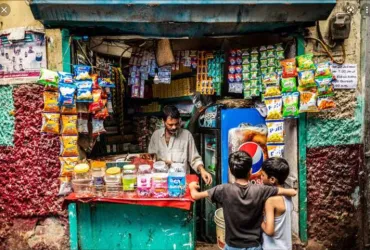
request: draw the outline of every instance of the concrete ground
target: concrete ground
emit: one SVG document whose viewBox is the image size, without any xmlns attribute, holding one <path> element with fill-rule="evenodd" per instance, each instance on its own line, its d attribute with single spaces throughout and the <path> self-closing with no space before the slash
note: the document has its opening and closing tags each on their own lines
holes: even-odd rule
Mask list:
<svg viewBox="0 0 370 250">
<path fill-rule="evenodd" d="M 202 242 L 197 242 L 196 250 L 219 250 L 219 249 L 217 245 L 218 244 L 210 244 Z"/>
</svg>

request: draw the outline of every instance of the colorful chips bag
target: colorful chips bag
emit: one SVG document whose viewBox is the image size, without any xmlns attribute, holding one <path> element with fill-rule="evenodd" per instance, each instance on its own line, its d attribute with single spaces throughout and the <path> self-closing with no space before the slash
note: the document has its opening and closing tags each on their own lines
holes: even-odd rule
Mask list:
<svg viewBox="0 0 370 250">
<path fill-rule="evenodd" d="M 40 76 L 37 82 L 38 83 L 43 85 L 46 87 L 52 87 L 57 88 L 58 86 L 58 73 L 47 69 L 41 69 L 40 72 Z"/>
<path fill-rule="evenodd" d="M 300 87 L 304 88 L 308 88 L 312 87 L 316 85 L 315 82 L 315 71 L 313 70 L 304 70 L 306 71 L 302 71 L 298 72 L 298 82 Z"/>
<path fill-rule="evenodd" d="M 97 80 L 99 81 L 99 86 L 102 87 L 111 88 L 115 88 L 115 84 L 108 78 L 105 78 Z"/>
<path fill-rule="evenodd" d="M 88 80 L 86 81 L 82 81 L 76 82 L 77 88 L 77 102 L 92 102 L 93 98 L 92 93 L 92 81 Z"/>
<path fill-rule="evenodd" d="M 334 96 L 332 95 L 326 95 L 322 96 L 319 96 L 318 99 L 318 108 L 320 111 L 324 110 L 328 110 L 336 108 L 336 104 L 334 100 Z"/>
<path fill-rule="evenodd" d="M 313 55 L 311 52 L 310 54 L 306 54 L 299 56 L 296 57 L 298 63 L 299 71 L 306 70 L 315 70 L 315 65 L 313 61 Z"/>
<path fill-rule="evenodd" d="M 85 113 L 79 113 L 77 123 L 78 133 L 84 134 L 88 134 L 89 133 L 88 124 L 89 118 L 89 114 Z"/>
<path fill-rule="evenodd" d="M 293 92 L 297 91 L 297 81 L 295 77 L 290 77 L 292 78 L 282 78 L 281 80 L 281 84 L 282 92 L 284 93 Z"/>
<path fill-rule="evenodd" d="M 282 97 L 283 101 L 283 117 L 286 118 L 297 118 L 299 115 L 299 93 L 297 92 L 293 92 L 295 93 L 283 93 Z"/>
<path fill-rule="evenodd" d="M 284 152 L 284 144 L 282 143 L 269 143 L 267 144 L 268 156 L 269 158 L 274 157 L 276 157 L 283 158 Z"/>
<path fill-rule="evenodd" d="M 282 143 L 284 140 L 284 121 L 282 120 L 278 120 L 274 121 L 267 121 L 266 124 L 268 131 L 267 142 L 280 143 Z"/>
<path fill-rule="evenodd" d="M 277 85 L 279 82 L 279 78 L 277 74 L 278 73 L 273 72 L 272 73 L 268 73 L 262 76 L 262 81 L 265 86 L 270 85 Z"/>
<path fill-rule="evenodd" d="M 106 131 L 104 127 L 104 120 L 92 119 L 92 130 L 93 136 L 96 136 L 100 134 L 106 133 Z"/>
<path fill-rule="evenodd" d="M 60 130 L 60 123 L 59 125 L 60 114 L 56 113 L 43 113 L 42 116 L 42 125 L 41 132 L 53 134 L 59 134 Z"/>
<path fill-rule="evenodd" d="M 59 157 L 60 160 L 61 170 L 60 176 L 64 177 L 68 176 L 71 177 L 73 172 L 74 167 L 79 163 L 79 158 L 77 157 Z"/>
<path fill-rule="evenodd" d="M 77 110 L 76 103 L 73 104 L 75 105 L 69 106 L 62 106 L 61 109 L 61 114 L 68 114 L 72 115 L 73 114 L 77 114 Z"/>
<path fill-rule="evenodd" d="M 283 78 L 297 77 L 297 71 L 296 62 L 295 58 L 290 58 L 292 59 L 288 59 L 280 61 L 280 64 L 283 69 L 283 73 L 282 74 Z"/>
<path fill-rule="evenodd" d="M 73 75 L 72 73 L 64 72 L 58 72 L 59 79 L 59 83 L 64 83 L 71 84 L 75 81 L 73 79 Z"/>
<path fill-rule="evenodd" d="M 77 125 L 77 115 L 62 115 L 61 122 L 61 134 L 64 135 L 76 135 L 78 134 Z"/>
<path fill-rule="evenodd" d="M 268 98 L 265 98 L 265 102 L 267 110 L 267 113 L 266 120 L 277 120 L 282 119 L 282 98 L 280 97 L 272 97 Z"/>
<path fill-rule="evenodd" d="M 75 96 L 76 86 L 73 84 L 66 84 L 63 83 L 59 84 L 59 105 L 62 106 L 73 106 L 75 103 Z"/>
<path fill-rule="evenodd" d="M 58 92 L 52 92 L 46 91 L 43 93 L 44 103 L 44 112 L 59 112 L 60 110 L 58 103 Z"/>
<path fill-rule="evenodd" d="M 60 155 L 63 157 L 77 157 L 79 156 L 78 145 L 78 136 L 62 136 L 60 137 L 61 145 L 61 151 Z"/>
<path fill-rule="evenodd" d="M 321 76 L 332 77 L 332 74 L 330 66 L 331 66 L 331 62 L 329 61 L 325 62 L 324 62 L 316 64 L 316 68 L 315 75 L 317 77 Z"/>
<path fill-rule="evenodd" d="M 90 66 L 82 65 L 75 65 L 73 66 L 74 70 L 75 78 L 77 81 L 86 80 L 87 80 L 91 79 L 90 72 L 91 68 Z"/>
<path fill-rule="evenodd" d="M 269 85 L 267 86 L 266 87 L 264 96 L 267 97 L 277 96 L 281 95 L 281 93 L 280 89 L 278 85 Z"/>
<path fill-rule="evenodd" d="M 318 109 L 316 104 L 317 100 L 317 90 L 313 88 L 311 89 L 300 89 L 300 107 L 299 112 L 318 112 Z"/>
</svg>

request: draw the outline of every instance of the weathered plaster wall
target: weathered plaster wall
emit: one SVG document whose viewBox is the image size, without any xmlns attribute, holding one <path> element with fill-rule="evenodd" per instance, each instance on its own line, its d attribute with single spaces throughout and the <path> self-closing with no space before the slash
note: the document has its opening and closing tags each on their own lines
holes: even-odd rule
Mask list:
<svg viewBox="0 0 370 250">
<path fill-rule="evenodd" d="M 317 244 L 329 249 L 341 250 L 358 249 L 360 244 L 361 212 L 359 201 L 360 197 L 360 181 L 359 174 L 362 168 L 364 158 L 362 141 L 364 97 L 363 97 L 360 67 L 361 61 L 361 19 L 359 11 L 352 18 L 350 38 L 345 41 L 346 55 L 346 63 L 354 63 L 358 65 L 359 78 L 357 89 L 353 90 L 336 90 L 336 97 L 337 109 L 329 112 L 309 115 L 307 123 L 307 159 L 308 235 L 309 239 Z M 310 41 L 306 46 L 306 52 L 313 52 L 317 62 L 329 59 L 320 46 L 316 48 L 316 42 Z M 332 15 L 344 11 L 345 1 L 338 0 Z M 327 30 L 328 22 L 320 22 L 323 35 L 326 41 L 328 37 Z M 339 46 L 333 53 L 336 59 L 341 59 L 341 50 Z M 316 30 L 314 26 L 310 30 L 311 36 L 317 37 Z M 355 0 L 350 2 L 356 4 Z"/>
<path fill-rule="evenodd" d="M 42 87 L 34 85 L 23 85 L 15 88 L 13 92 L 15 107 L 14 113 L 15 117 L 15 134 L 14 147 L 0 147 L 0 249 L 26 249 L 69 249 L 68 230 L 68 223 L 66 211 L 62 209 L 62 199 L 57 197 L 59 182 L 58 178 L 60 169 L 58 158 L 59 137 L 42 136 L 40 132 L 42 103 Z M 11 6 L 11 14 L 0 18 L 0 29 L 6 29 L 20 27 L 39 28 L 43 25 L 34 19 L 29 7 L 25 1 L 4 1 Z M 46 30 L 46 35 L 48 39 L 47 50 L 48 67 L 53 70 L 62 70 L 61 30 Z"/>
</svg>

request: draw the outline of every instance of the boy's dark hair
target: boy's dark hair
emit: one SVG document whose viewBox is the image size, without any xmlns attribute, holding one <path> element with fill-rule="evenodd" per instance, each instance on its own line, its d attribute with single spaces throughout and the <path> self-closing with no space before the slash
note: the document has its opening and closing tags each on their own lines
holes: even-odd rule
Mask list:
<svg viewBox="0 0 370 250">
<path fill-rule="evenodd" d="M 172 105 L 168 105 L 163 108 L 163 115 L 162 117 L 165 122 L 169 116 L 170 117 L 174 119 L 178 119 L 180 118 L 180 114 L 178 109 L 176 109 L 178 108 Z"/>
<path fill-rule="evenodd" d="M 262 166 L 262 170 L 266 173 L 269 178 L 271 177 L 275 177 L 280 185 L 284 184 L 284 183 L 287 178 L 289 174 L 289 166 L 288 162 L 285 159 L 277 157 L 271 157 L 263 162 Z"/>
<path fill-rule="evenodd" d="M 248 177 L 251 169 L 252 167 L 252 160 L 251 156 L 247 153 L 242 151 L 238 151 L 231 154 L 230 153 L 229 160 L 229 165 L 230 171 L 236 179 L 243 179 Z"/>
</svg>

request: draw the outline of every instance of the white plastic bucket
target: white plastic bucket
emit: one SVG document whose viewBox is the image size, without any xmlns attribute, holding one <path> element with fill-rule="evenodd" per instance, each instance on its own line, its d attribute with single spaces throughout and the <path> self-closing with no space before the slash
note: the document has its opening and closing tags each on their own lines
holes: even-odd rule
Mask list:
<svg viewBox="0 0 370 250">
<path fill-rule="evenodd" d="M 215 211 L 214 221 L 216 225 L 216 229 L 217 243 L 218 248 L 222 250 L 225 246 L 225 226 L 223 210 L 224 209 L 220 208 Z"/>
</svg>

